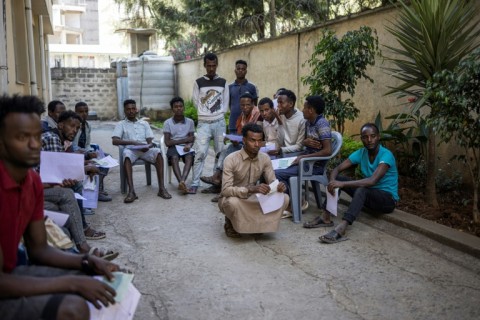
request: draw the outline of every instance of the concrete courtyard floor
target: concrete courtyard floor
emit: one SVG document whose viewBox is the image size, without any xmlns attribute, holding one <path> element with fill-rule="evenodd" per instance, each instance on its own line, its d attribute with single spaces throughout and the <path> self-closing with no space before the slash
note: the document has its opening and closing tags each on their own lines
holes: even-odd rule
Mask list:
<svg viewBox="0 0 480 320">
<path fill-rule="evenodd" d="M 231 239 L 225 236 L 223 229 L 223 217 L 209 194 L 179 195 L 176 181 L 166 187 L 173 197 L 170 201 L 159 198 L 155 172 L 152 172 L 152 186 L 146 186 L 144 166 L 134 166 L 134 181 L 138 200 L 131 204 L 124 204 L 120 188 L 118 167 L 111 170 L 105 181 L 107 190 L 113 198 L 112 202 L 100 203 L 95 215 L 87 217 L 94 227 L 107 233 L 107 238 L 99 241 L 90 241 L 92 245 L 116 249 L 122 253 L 114 262 L 135 270 L 134 284 L 143 295 L 134 318 L 139 320 L 160 319 L 420 319 L 480 319 L 480 259 L 442 244 L 417 232 L 365 214 L 349 229 L 347 241 L 332 245 L 321 244 L 317 238 L 331 228 L 305 229 L 289 220 L 282 220 L 279 233 Z M 92 121 L 92 141 L 101 145 L 103 149 L 118 159 L 118 149 L 110 144 L 114 123 Z M 303 220 L 310 220 L 319 212 L 310 199 L 310 208 L 303 216 Z M 212 171 L 213 158 L 209 156 L 203 173 L 209 175 Z M 340 203 L 339 212 L 345 212 L 346 206 Z M 156 140 L 160 140 L 160 132 L 156 132 Z"/>
</svg>

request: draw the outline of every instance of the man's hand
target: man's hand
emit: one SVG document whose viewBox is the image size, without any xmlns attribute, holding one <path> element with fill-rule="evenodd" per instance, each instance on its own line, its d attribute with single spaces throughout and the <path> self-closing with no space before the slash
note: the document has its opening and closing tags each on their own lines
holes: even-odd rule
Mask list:
<svg viewBox="0 0 480 320">
<path fill-rule="evenodd" d="M 277 191 L 283 193 L 286 191 L 286 187 L 284 183 L 283 182 L 279 182 L 277 187 Z"/>
<path fill-rule="evenodd" d="M 260 193 L 265 195 L 269 193 L 270 191 L 270 186 L 266 184 L 258 184 L 260 185 L 249 186 L 248 189 L 249 193 Z"/>
<path fill-rule="evenodd" d="M 86 157 L 87 155 L 87 159 L 94 159 L 98 157 L 98 156 L 97 152 L 89 151 L 91 152 L 87 152 Z"/>
<path fill-rule="evenodd" d="M 61 184 L 59 184 L 60 187 L 69 188 L 73 187 L 78 181 L 74 179 L 64 179 Z"/>
<path fill-rule="evenodd" d="M 184 146 L 183 151 L 185 152 L 189 152 L 191 148 L 190 146 Z"/>
<path fill-rule="evenodd" d="M 320 149 L 322 148 L 322 144 L 321 142 L 311 138 L 306 138 L 305 140 L 304 138 L 303 144 L 308 147 L 316 149 Z"/>
<path fill-rule="evenodd" d="M 94 165 L 89 165 L 85 166 L 85 173 L 89 175 L 92 180 L 92 178 L 93 176 L 100 173 L 99 168 Z"/>
<path fill-rule="evenodd" d="M 277 149 L 275 150 L 271 150 L 267 151 L 267 154 L 270 155 L 275 156 L 280 155 L 281 151 L 280 153 L 281 149 Z"/>
<path fill-rule="evenodd" d="M 327 189 L 333 196 L 334 194 L 334 189 L 337 188 L 343 188 L 344 186 L 344 182 L 335 180 L 331 180 L 333 181 L 330 181 L 327 187 Z"/>
<path fill-rule="evenodd" d="M 291 166 L 294 165 L 298 165 L 300 161 L 303 157 L 301 156 L 297 156 L 292 163 Z"/>
<path fill-rule="evenodd" d="M 100 258 L 92 255 L 90 255 L 88 261 L 89 261 L 89 265 L 92 270 L 95 274 L 101 275 L 105 275 L 106 276 L 108 280 L 112 281 L 114 277 L 113 276 L 112 272 L 117 271 L 120 269 L 118 265 Z"/>
<path fill-rule="evenodd" d="M 97 309 L 101 309 L 100 301 L 106 307 L 110 304 L 115 304 L 114 297 L 117 294 L 113 288 L 99 280 L 93 278 L 89 276 L 71 276 L 68 280 L 71 286 L 72 291 L 80 295 L 84 298 L 92 303 Z"/>
</svg>

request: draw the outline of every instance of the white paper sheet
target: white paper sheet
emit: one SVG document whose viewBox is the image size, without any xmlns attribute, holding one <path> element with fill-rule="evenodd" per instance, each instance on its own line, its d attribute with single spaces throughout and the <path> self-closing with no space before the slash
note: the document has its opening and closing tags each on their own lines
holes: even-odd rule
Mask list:
<svg viewBox="0 0 480 320">
<path fill-rule="evenodd" d="M 260 152 L 267 153 L 269 152 L 267 151 L 272 151 L 276 149 L 276 147 L 275 143 L 270 143 L 272 144 L 266 144 L 266 146 L 260 148 Z"/>
<path fill-rule="evenodd" d="M 184 149 L 185 145 L 181 144 L 182 145 L 175 145 L 175 147 L 180 157 L 181 156 L 182 156 L 188 153 L 194 152 L 194 151 L 191 147 L 189 152 L 185 152 Z"/>
<path fill-rule="evenodd" d="M 52 220 L 59 226 L 61 227 L 65 225 L 69 217 L 69 215 L 65 213 L 52 211 L 48 210 L 44 210 L 44 216 L 47 216 Z"/>
<path fill-rule="evenodd" d="M 88 305 L 90 310 L 90 320 L 132 320 L 133 318 L 141 296 L 140 292 L 138 291 L 132 283 L 130 283 L 126 294 L 123 300 L 107 307 L 102 306 L 100 310 L 96 309 L 94 305 L 89 302 L 88 301 Z"/>
<path fill-rule="evenodd" d="M 261 194 L 257 192 L 256 196 L 260 204 L 263 214 L 267 214 L 274 211 L 278 210 L 283 204 L 284 198 L 284 194 L 279 192 L 273 192 L 275 193 L 270 193 L 266 195 Z"/>
<path fill-rule="evenodd" d="M 89 180 L 90 180 L 90 176 L 85 176 L 85 179 L 86 183 L 84 184 L 84 188 L 82 192 L 82 194 L 85 200 L 83 200 L 83 207 L 86 208 L 90 208 L 94 209 L 97 208 L 98 204 L 99 184 L 99 177 L 100 176 L 96 175 L 93 177 L 94 181 L 94 190 L 88 189 L 85 188 L 85 185 L 91 184 Z M 88 184 L 87 182 L 88 179 Z"/>
<path fill-rule="evenodd" d="M 74 193 L 75 197 L 75 199 L 80 200 L 86 200 L 86 198 L 84 198 L 81 194 L 77 193 Z"/>
<path fill-rule="evenodd" d="M 272 161 L 271 159 L 272 163 L 273 170 L 282 169 L 284 169 L 290 167 L 293 162 L 296 158 L 297 157 L 286 157 L 288 158 L 273 159 Z"/>
<path fill-rule="evenodd" d="M 76 153 L 54 152 L 50 152 L 42 151 L 41 154 L 40 173 L 41 179 L 43 183 L 62 183 L 64 179 L 73 179 L 79 181 L 83 181 L 84 175 L 84 155 Z"/>
<path fill-rule="evenodd" d="M 117 160 L 110 156 L 109 156 L 98 159 L 92 159 L 95 163 L 97 165 L 100 167 L 107 168 L 112 168 L 118 166 L 119 166 L 119 162 Z"/>
<path fill-rule="evenodd" d="M 340 189 L 336 188 L 334 190 L 334 195 L 332 195 L 327 189 L 326 193 L 327 201 L 326 210 L 335 216 L 337 216 L 338 202 L 338 194 L 339 190 Z"/>
<path fill-rule="evenodd" d="M 230 140 L 231 141 L 242 142 L 243 140 L 243 136 L 239 135 L 229 134 L 224 134 L 224 137 Z"/>
</svg>

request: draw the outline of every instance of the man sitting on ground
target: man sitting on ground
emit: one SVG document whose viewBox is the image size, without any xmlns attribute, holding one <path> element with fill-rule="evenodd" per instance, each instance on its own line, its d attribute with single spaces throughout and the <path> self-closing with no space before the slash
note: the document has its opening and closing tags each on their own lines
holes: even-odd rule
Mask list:
<svg viewBox="0 0 480 320">
<path fill-rule="evenodd" d="M 75 137 L 72 144 L 74 152 L 81 152 L 85 154 L 85 158 L 87 161 L 98 157 L 98 153 L 92 148 L 91 143 L 91 129 L 90 125 L 87 120 L 89 111 L 88 105 L 84 102 L 78 102 L 75 106 L 75 111 L 80 117 L 82 119 L 81 126 Z M 111 201 L 112 199 L 105 190 L 104 185 L 104 179 L 108 172 L 108 168 L 103 168 L 99 167 L 99 190 L 98 201 L 107 202 Z"/>
<path fill-rule="evenodd" d="M 185 183 L 193 163 L 194 153 L 190 152 L 195 139 L 195 130 L 193 120 L 185 117 L 184 114 L 184 100 L 180 97 L 175 97 L 169 102 L 174 115 L 165 121 L 163 131 L 165 144 L 168 148 L 167 153 L 168 160 L 172 166 L 176 178 L 179 183 L 178 189 L 186 194 L 187 191 L 187 187 Z M 183 152 L 188 152 L 180 156 L 175 146 L 179 146 L 183 147 Z M 179 163 L 180 157 L 184 162 L 184 166 L 182 174 L 180 171 Z"/>
<path fill-rule="evenodd" d="M 42 125 L 42 132 L 45 132 L 50 131 L 57 128 L 57 124 L 59 115 L 66 110 L 64 103 L 58 100 L 53 100 L 48 104 L 47 111 L 47 115 L 44 120 L 43 119 L 41 123 Z"/>
<path fill-rule="evenodd" d="M 124 203 L 130 203 L 138 199 L 134 189 L 133 178 L 133 164 L 138 158 L 151 163 L 155 166 L 159 188 L 157 195 L 164 199 L 171 199 L 171 196 L 166 189 L 164 185 L 163 159 L 161 154 L 161 150 L 152 144 L 154 136 L 149 124 L 145 121 L 135 118 L 138 112 L 135 100 L 128 99 L 124 101 L 124 111 L 126 118 L 118 123 L 113 131 L 112 140 L 113 145 L 119 146 L 120 145 L 125 146 L 123 151 L 124 161 L 124 168 L 127 180 L 129 190 L 127 195 L 124 200 Z M 145 146 L 141 149 L 130 149 L 129 146 Z"/>
<path fill-rule="evenodd" d="M 66 253 L 47 245 L 43 211 L 43 190 L 41 181 L 37 173 L 31 169 L 40 163 L 41 133 L 40 115 L 45 110 L 42 103 L 37 97 L 29 96 L 22 97 L 18 96 L 11 97 L 3 96 L 0 100 L 0 280 L 0 319 L 5 320 L 30 319 L 89 319 L 90 315 L 86 299 L 99 308 L 114 303 L 115 290 L 107 284 L 85 275 L 90 274 L 106 275 L 109 280 L 113 279 L 112 271 L 117 271 L 119 266 L 93 256 Z M 29 259 L 32 265 L 26 266 L 17 266 L 17 250 L 22 236 L 28 252 Z"/>
<path fill-rule="evenodd" d="M 398 192 L 398 173 L 394 156 L 391 152 L 380 144 L 380 135 L 378 127 L 372 123 L 367 123 L 362 126 L 361 131 L 361 140 L 364 147 L 354 152 L 344 161 L 331 172 L 327 191 L 333 194 L 335 188 L 339 188 L 351 196 L 352 200 L 339 225 L 333 230 L 326 234 L 321 236 L 320 240 L 325 243 L 335 243 L 347 239 L 345 236 L 347 226 L 352 224 L 358 217 L 363 206 L 379 213 L 390 213 L 394 210 L 399 199 Z M 353 180 L 349 178 L 337 175 L 341 172 L 351 167 L 359 164 L 363 177 L 361 180 Z M 330 215 L 326 210 L 322 217 L 317 218 L 308 224 L 314 224 L 318 226 L 333 226 Z"/>
<path fill-rule="evenodd" d="M 263 214 L 261 207 L 256 197 L 255 193 L 267 194 L 271 191 L 269 184 L 275 180 L 275 175 L 273 170 L 271 161 L 267 154 L 259 153 L 260 148 L 263 144 L 263 131 L 261 126 L 252 123 L 248 123 L 242 128 L 243 142 L 243 148 L 227 156 L 224 163 L 223 177 L 221 197 L 218 204 L 220 210 L 225 216 L 225 232 L 228 237 L 240 237 L 240 233 L 262 233 L 275 232 L 278 230 L 280 218 L 282 213 L 288 205 L 289 199 L 287 194 L 283 194 L 283 203 L 280 208 L 267 214 Z M 284 184 L 280 182 L 276 191 L 284 193 L 286 189 Z M 256 184 L 262 176 L 267 183 Z"/>
<path fill-rule="evenodd" d="M 81 118 L 74 112 L 69 110 L 69 111 L 62 112 L 58 118 L 58 124 L 56 129 L 42 133 L 42 151 L 57 152 L 73 152 L 72 142 L 80 126 Z M 94 229 L 88 225 L 85 219 L 82 199 L 77 201 L 82 215 L 82 220 L 85 236 L 89 239 L 93 240 L 105 238 L 105 233 Z M 58 185 L 44 183 L 45 195 L 55 191 L 46 190 L 55 187 L 71 188 L 75 192 L 81 194 L 83 189 L 83 181 L 78 181 L 67 179 Z M 91 175 L 98 174 L 98 168 L 92 165 L 85 165 L 85 173 Z"/>
</svg>

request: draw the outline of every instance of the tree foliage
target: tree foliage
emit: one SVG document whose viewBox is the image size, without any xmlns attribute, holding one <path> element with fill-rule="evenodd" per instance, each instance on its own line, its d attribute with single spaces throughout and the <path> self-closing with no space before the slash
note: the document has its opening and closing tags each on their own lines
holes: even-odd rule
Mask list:
<svg viewBox="0 0 480 320">
<path fill-rule="evenodd" d="M 398 85 L 390 88 L 387 94 L 396 94 L 400 97 L 407 96 L 414 96 L 418 98 L 411 108 L 412 115 L 425 106 L 431 106 L 431 102 L 424 95 L 425 88 L 427 81 L 431 80 L 434 74 L 443 70 L 453 70 L 464 57 L 478 45 L 479 30 L 475 28 L 478 23 L 478 15 L 474 1 L 458 0 L 411 0 L 409 6 L 400 0 L 401 10 L 397 19 L 392 25 L 385 28 L 398 40 L 399 46 L 385 46 L 391 50 L 392 54 L 388 59 L 394 66 L 386 69 L 392 76 L 400 81 Z M 435 133 L 429 128 L 427 155 L 427 171 L 426 194 L 427 202 L 434 206 L 438 206 L 435 185 L 436 166 L 435 151 Z"/>
<path fill-rule="evenodd" d="M 387 4 L 389 0 L 252 0 L 122 0 L 114 0 L 122 5 L 128 16 L 127 24 L 131 27 L 154 28 L 158 30 L 161 37 L 167 41 L 167 47 L 171 48 L 175 42 L 184 38 L 187 33 L 191 32 L 206 46 L 205 50 L 213 51 L 248 42 L 255 41 L 312 26 L 331 19 L 361 11 L 372 9 Z"/>
<path fill-rule="evenodd" d="M 444 70 L 435 74 L 427 83 L 426 88 L 426 98 L 432 102 L 431 106 L 432 110 L 429 117 L 429 123 L 434 129 L 442 141 L 448 142 L 453 139 L 460 147 L 464 148 L 465 154 L 454 157 L 465 163 L 469 169 L 474 185 L 473 218 L 476 223 L 480 223 L 480 218 L 478 204 L 478 195 L 480 184 L 480 49 L 477 49 L 466 59 L 459 64 L 459 66 L 452 71 L 448 70 Z"/>
<path fill-rule="evenodd" d="M 324 30 L 321 39 L 314 49 L 312 56 L 306 63 L 312 70 L 310 74 L 302 78 L 302 82 L 309 87 L 309 94 L 319 94 L 323 95 L 326 102 L 325 116 L 330 116 L 334 119 L 332 125 L 339 131 L 343 133 L 345 121 L 348 120 L 352 121 L 359 115 L 359 109 L 355 106 L 353 101 L 349 98 L 342 100 L 342 95 L 347 94 L 352 98 L 355 94 L 355 89 L 357 84 L 357 80 L 363 78 L 373 82 L 366 72 L 367 67 L 375 65 L 375 56 L 378 52 L 378 38 L 375 30 L 363 25 L 359 30 L 349 31 L 339 40 L 332 30 Z"/>
</svg>

